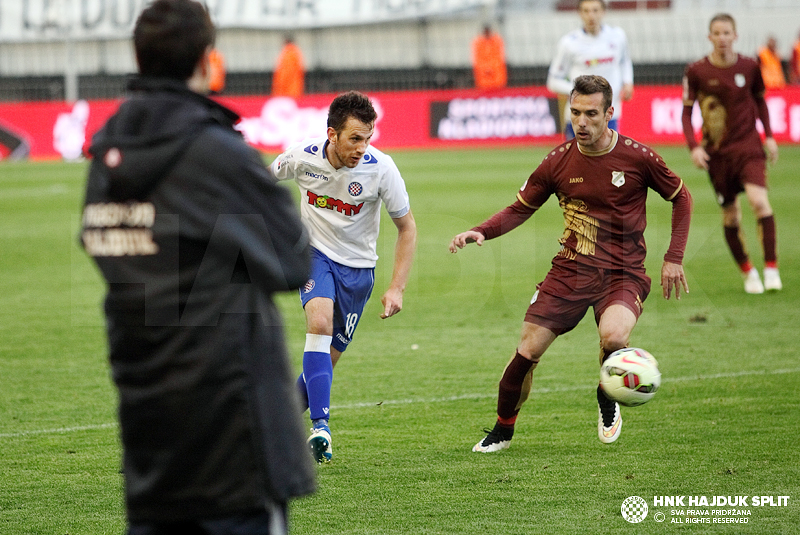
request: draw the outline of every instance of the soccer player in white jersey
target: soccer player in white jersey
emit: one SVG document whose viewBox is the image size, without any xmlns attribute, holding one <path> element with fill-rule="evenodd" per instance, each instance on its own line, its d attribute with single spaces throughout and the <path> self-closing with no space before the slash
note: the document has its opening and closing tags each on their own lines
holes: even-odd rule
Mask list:
<svg viewBox="0 0 800 535">
<path fill-rule="evenodd" d="M 333 368 L 351 340 L 374 284 L 374 269 L 377 260 L 376 245 L 379 232 L 380 211 L 382 203 L 398 229 L 392 279 L 381 300 L 384 308 L 381 318 L 391 317 L 402 309 L 404 291 L 412 264 L 416 243 L 416 227 L 404 182 L 392 158 L 370 145 L 377 115 L 369 99 L 361 93 L 352 91 L 337 96 L 329 107 L 327 136 L 302 142 L 280 155 L 270 166 L 274 174 L 279 180 L 294 179 L 299 187 L 301 198 L 301 216 L 309 232 L 312 249 L 311 278 L 300 292 L 307 322 L 307 330 L 303 361 L 303 372 L 298 379 L 298 387 L 310 410 L 312 433 L 308 441 L 317 462 L 330 462 L 332 455 L 331 437 L 329 425 L 331 388 Z"/>
<path fill-rule="evenodd" d="M 598 75 L 608 80 L 612 88 L 614 97 L 613 103 L 614 115 L 609 123 L 609 127 L 618 131 L 622 108 L 621 101 L 631 100 L 633 93 L 633 68 L 628 48 L 626 33 L 620 28 L 601 23 L 606 12 L 605 2 L 601 0 L 578 0 L 578 11 L 583 23 L 583 27 L 572 31 L 563 36 L 558 43 L 557 51 L 548 71 L 547 84 L 548 89 L 559 94 L 559 102 L 563 108 L 567 139 L 575 138 L 569 115 L 569 109 L 565 104 L 572 89 L 574 80 L 580 75 Z"/>
</svg>

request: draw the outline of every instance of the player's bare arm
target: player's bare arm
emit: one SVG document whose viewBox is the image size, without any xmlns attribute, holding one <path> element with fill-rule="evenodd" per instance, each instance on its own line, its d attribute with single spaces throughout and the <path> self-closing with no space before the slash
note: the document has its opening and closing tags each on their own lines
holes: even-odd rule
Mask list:
<svg viewBox="0 0 800 535">
<path fill-rule="evenodd" d="M 384 309 L 380 317 L 385 319 L 394 315 L 402 310 L 403 302 L 403 295 L 409 276 L 414 256 L 416 245 L 416 224 L 411 211 L 400 218 L 392 218 L 398 230 L 398 236 L 395 249 L 395 257 L 392 280 L 388 288 L 381 299 Z"/>
<path fill-rule="evenodd" d="M 665 299 L 669 300 L 671 296 L 673 287 L 675 291 L 675 298 L 680 301 L 681 289 L 682 287 L 685 294 L 689 293 L 688 283 L 686 279 L 682 265 L 665 261 L 662 266 L 661 273 L 661 284 L 663 291 L 663 295 Z"/>
<path fill-rule="evenodd" d="M 464 248 L 469 243 L 475 243 L 479 246 L 481 246 L 485 239 L 484 235 L 479 232 L 470 230 L 459 234 L 454 237 L 449 246 L 450 253 L 456 253 L 460 249 Z"/>
</svg>

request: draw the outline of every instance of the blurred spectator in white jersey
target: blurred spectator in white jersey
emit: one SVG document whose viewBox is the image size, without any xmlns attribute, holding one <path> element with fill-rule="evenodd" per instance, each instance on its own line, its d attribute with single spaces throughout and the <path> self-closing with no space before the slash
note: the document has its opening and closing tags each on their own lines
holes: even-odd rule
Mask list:
<svg viewBox="0 0 800 535">
<path fill-rule="evenodd" d="M 550 66 L 547 79 L 547 88 L 559 95 L 559 105 L 563 115 L 567 138 L 575 138 L 566 104 L 568 95 L 572 89 L 575 78 L 582 75 L 600 75 L 610 82 L 613 92 L 613 103 L 614 113 L 608 127 L 618 131 L 622 110 L 621 101 L 631 100 L 633 93 L 633 68 L 629 52 L 626 34 L 621 28 L 601 23 L 607 10 L 604 0 L 578 0 L 577 6 L 583 25 L 563 36 L 559 41 L 556 54 Z"/>
<path fill-rule="evenodd" d="M 83 100 L 78 100 L 74 105 L 71 112 L 59 114 L 53 129 L 53 146 L 60 155 L 67 161 L 80 161 L 83 157 L 83 149 L 86 139 L 86 128 L 89 116 L 89 105 L 87 101 Z"/>
</svg>

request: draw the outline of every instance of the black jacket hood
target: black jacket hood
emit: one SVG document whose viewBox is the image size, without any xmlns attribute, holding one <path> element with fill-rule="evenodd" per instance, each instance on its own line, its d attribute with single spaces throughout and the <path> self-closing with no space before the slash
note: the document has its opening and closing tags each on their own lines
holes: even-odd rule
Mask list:
<svg viewBox="0 0 800 535">
<path fill-rule="evenodd" d="M 189 89 L 186 84 L 176 80 L 146 77 L 139 77 L 131 81 L 127 87 L 133 93 L 93 138 L 89 153 L 96 160 L 95 164 L 105 168 L 107 180 L 106 188 L 109 195 L 113 200 L 141 199 L 166 176 L 195 138 L 210 124 L 218 124 L 231 128 L 239 116 L 221 105 Z"/>
</svg>

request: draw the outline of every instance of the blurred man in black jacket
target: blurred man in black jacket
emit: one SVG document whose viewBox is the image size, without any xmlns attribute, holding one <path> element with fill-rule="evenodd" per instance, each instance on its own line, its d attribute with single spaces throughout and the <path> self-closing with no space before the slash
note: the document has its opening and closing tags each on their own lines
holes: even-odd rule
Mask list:
<svg viewBox="0 0 800 535">
<path fill-rule="evenodd" d="M 90 152 L 93 157 L 86 192 L 81 238 L 84 248 L 94 258 L 109 286 L 105 306 L 112 373 L 118 392 L 129 535 L 172 533 L 263 534 L 285 532 L 286 504 L 290 498 L 311 493 L 315 487 L 312 459 L 306 448 L 294 380 L 284 343 L 282 321 L 270 294 L 300 287 L 308 278 L 309 241 L 288 192 L 277 184 L 259 156 L 232 127 L 238 116 L 206 97 L 214 29 L 206 9 L 194 0 L 157 0 L 141 13 L 133 33 L 140 76 L 131 83 L 132 95 L 94 138 Z"/>
</svg>

